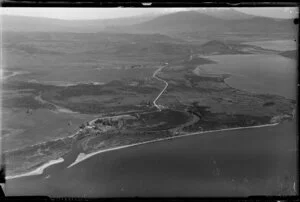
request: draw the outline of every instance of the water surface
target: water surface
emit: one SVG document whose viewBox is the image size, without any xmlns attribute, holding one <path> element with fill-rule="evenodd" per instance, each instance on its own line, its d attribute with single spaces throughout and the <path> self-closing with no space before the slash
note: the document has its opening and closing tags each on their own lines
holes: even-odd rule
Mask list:
<svg viewBox="0 0 300 202">
<path fill-rule="evenodd" d="M 297 152 L 296 137 L 296 122 L 287 122 L 273 127 L 257 128 L 218 132 L 186 137 L 123 149 L 100 154 L 92 157 L 70 168 L 64 163 L 47 168 L 43 175 L 20 178 L 8 181 L 6 187 L 8 195 L 35 195 L 92 197 L 131 196 L 237 196 L 260 195 L 276 195 L 282 193 L 289 194 L 293 192 L 293 185 L 297 178 L 296 157 Z"/>
<path fill-rule="evenodd" d="M 226 83 L 235 88 L 258 93 L 267 93 L 280 95 L 285 97 L 294 99 L 296 98 L 297 80 L 297 61 L 279 55 L 259 54 L 253 54 L 249 55 L 223 55 L 209 56 L 208 58 L 218 63 L 214 64 L 209 64 L 201 65 L 199 68 L 207 72 L 218 73 L 227 73 L 232 74 L 230 78 L 226 79 Z"/>
</svg>

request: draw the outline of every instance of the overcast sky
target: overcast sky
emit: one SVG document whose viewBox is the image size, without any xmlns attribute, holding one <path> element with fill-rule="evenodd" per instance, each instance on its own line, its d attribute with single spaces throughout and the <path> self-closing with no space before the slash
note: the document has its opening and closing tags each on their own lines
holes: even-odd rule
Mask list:
<svg viewBox="0 0 300 202">
<path fill-rule="evenodd" d="M 40 17 L 44 17 L 73 20 L 74 19 L 100 19 L 111 18 L 126 17 L 138 15 L 145 15 L 153 13 L 167 13 L 176 11 L 187 10 L 191 10 L 196 8 L 5 8 L 1 7 L 0 10 L 0 14 L 16 15 L 29 16 Z M 242 12 L 254 15 L 279 18 L 294 18 L 298 16 L 298 9 L 290 7 L 271 7 L 267 8 L 233 8 Z"/>
</svg>

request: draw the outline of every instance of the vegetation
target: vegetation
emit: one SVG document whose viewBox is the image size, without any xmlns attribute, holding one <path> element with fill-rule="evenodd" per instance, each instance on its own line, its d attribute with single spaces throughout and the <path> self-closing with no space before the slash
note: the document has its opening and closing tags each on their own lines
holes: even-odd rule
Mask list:
<svg viewBox="0 0 300 202">
<path fill-rule="evenodd" d="M 271 101 L 267 102 L 266 102 L 262 105 L 266 107 L 275 105 L 275 103 Z"/>
<path fill-rule="evenodd" d="M 187 132 L 198 131 L 214 130 L 227 128 L 242 127 L 257 125 L 268 124 L 270 121 L 270 117 L 254 116 L 239 114 L 214 113 L 213 113 L 208 109 L 211 107 L 203 106 L 198 106 L 197 103 L 193 103 L 193 105 L 188 108 L 188 112 L 197 116 L 199 119 L 197 122 L 183 128 L 183 130 Z"/>
</svg>

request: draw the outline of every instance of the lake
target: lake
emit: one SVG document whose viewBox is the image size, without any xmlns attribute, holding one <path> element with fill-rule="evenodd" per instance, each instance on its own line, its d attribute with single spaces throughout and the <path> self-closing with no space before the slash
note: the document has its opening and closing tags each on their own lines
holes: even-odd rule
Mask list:
<svg viewBox="0 0 300 202">
<path fill-rule="evenodd" d="M 289 194 L 294 193 L 293 185 L 297 178 L 297 156 L 296 121 L 283 123 L 273 127 L 256 128 L 210 133 L 174 139 L 98 154 L 68 169 L 64 163 L 55 165 L 46 169 L 42 175 L 21 178 L 7 181 L 5 190 L 7 195 L 46 195 L 54 197 L 63 196 L 91 197 L 146 196 L 237 196 Z"/>
<path fill-rule="evenodd" d="M 251 54 L 247 55 L 219 55 L 211 56 L 207 57 L 207 58 L 217 62 L 216 64 L 207 64 L 197 67 L 206 72 L 219 73 L 228 73 L 232 76 L 226 79 L 226 83 L 235 88 L 252 92 L 261 93 L 267 93 L 280 95 L 285 97 L 294 99 L 296 98 L 297 82 L 297 61 L 292 59 L 286 58 L 278 55 L 260 54 Z"/>
</svg>

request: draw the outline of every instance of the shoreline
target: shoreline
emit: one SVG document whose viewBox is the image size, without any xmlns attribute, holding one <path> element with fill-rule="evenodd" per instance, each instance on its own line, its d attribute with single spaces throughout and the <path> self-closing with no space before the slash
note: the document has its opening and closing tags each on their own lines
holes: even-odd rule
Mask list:
<svg viewBox="0 0 300 202">
<path fill-rule="evenodd" d="M 258 128 L 265 127 L 269 127 L 278 125 L 280 123 L 274 123 L 270 124 L 266 124 L 254 126 L 244 127 L 240 127 L 223 129 L 206 131 L 201 132 L 197 132 L 180 135 L 163 138 L 159 138 L 154 140 L 151 140 L 143 142 L 126 145 L 116 147 L 102 150 L 94 152 L 88 154 L 82 153 L 79 154 L 74 162 L 67 167 L 68 168 L 69 168 L 91 157 L 98 154 L 116 150 L 132 147 L 150 143 L 158 142 L 162 141 L 167 140 L 184 137 L 202 134 L 217 132 L 228 131 L 244 129 Z"/>
<path fill-rule="evenodd" d="M 93 156 L 98 154 L 116 150 L 118 150 L 127 148 L 146 144 L 168 140 L 185 137 L 197 135 L 202 134 L 217 132 L 228 131 L 245 129 L 258 128 L 275 126 L 281 123 L 273 123 L 271 124 L 266 124 L 253 126 L 243 127 L 230 128 L 215 130 L 206 131 L 189 133 L 180 135 L 163 138 L 160 138 L 143 142 L 125 145 L 111 148 L 98 151 L 87 154 L 84 153 L 80 153 L 77 157 L 75 161 L 68 166 L 66 167 L 68 168 L 72 167 L 77 164 Z M 64 159 L 61 157 L 55 160 L 51 160 L 48 162 L 39 167 L 32 171 L 25 173 L 17 175 L 11 176 L 6 176 L 6 180 L 7 180 L 24 177 L 28 176 L 39 175 L 43 174 L 44 169 L 51 166 L 52 165 L 64 162 Z"/>
<path fill-rule="evenodd" d="M 36 175 L 40 175 L 43 174 L 45 168 L 50 167 L 52 165 L 64 162 L 64 159 L 61 157 L 59 158 L 55 160 L 51 160 L 48 162 L 39 167 L 34 170 L 27 173 L 25 173 L 17 175 L 11 176 L 7 176 L 5 177 L 6 179 L 7 180 L 23 177 Z"/>
</svg>

